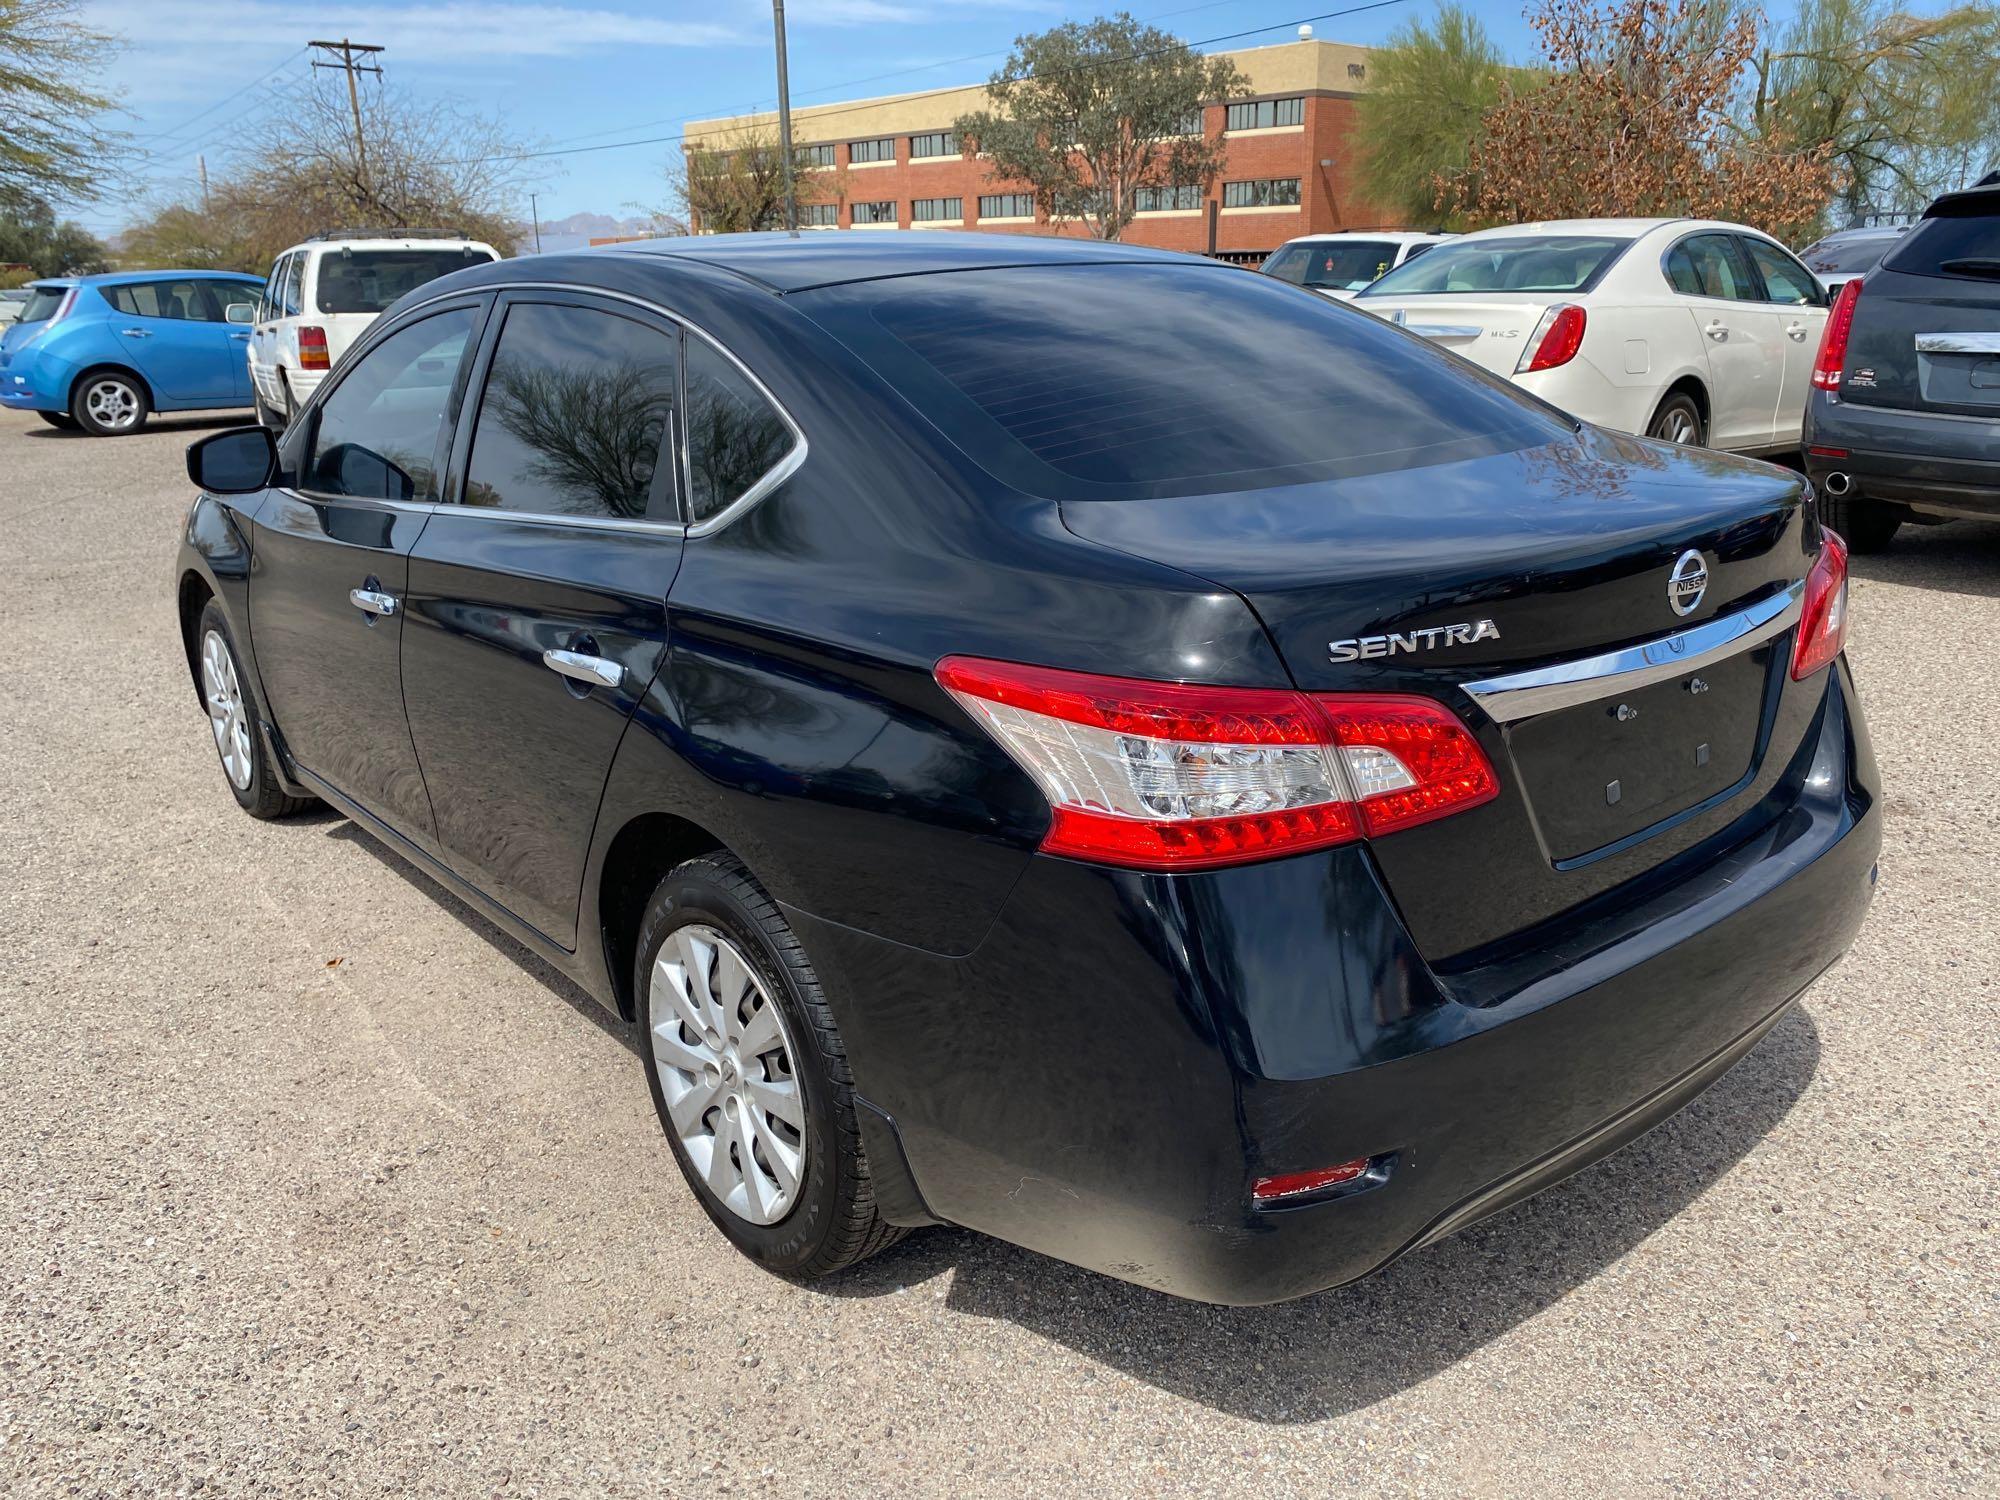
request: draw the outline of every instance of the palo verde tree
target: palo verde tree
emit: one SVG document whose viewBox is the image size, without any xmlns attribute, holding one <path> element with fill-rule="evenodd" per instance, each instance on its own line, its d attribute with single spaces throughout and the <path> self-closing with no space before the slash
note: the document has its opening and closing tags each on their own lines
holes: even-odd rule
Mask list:
<svg viewBox="0 0 2000 1500">
<path fill-rule="evenodd" d="M 88 29 L 77 20 L 77 0 L 0 0 L 0 207 L 25 208 L 31 200 L 57 205 L 88 199 L 105 186 L 106 164 L 115 158 L 117 141 L 96 122 L 111 101 L 96 92 L 89 80 L 111 51 L 110 39 Z"/>
<path fill-rule="evenodd" d="M 995 179 L 1026 184 L 1051 221 L 1081 220 L 1096 238 L 1115 241 L 1134 218 L 1139 189 L 1191 186 L 1206 190 L 1225 167 L 1226 147 L 1201 128 L 1202 106 L 1247 93 L 1247 80 L 1229 60 L 1197 54 L 1175 36 L 1121 13 L 1087 23 L 1069 23 L 1040 34 L 1017 38 L 1013 52 L 987 86 L 990 109 L 963 116 L 954 124 L 963 148 L 988 158 Z"/>
<path fill-rule="evenodd" d="M 1531 17 L 1549 69 L 1546 80 L 1526 87 L 1510 84 L 1503 100 L 1483 117 L 1483 133 L 1467 157 L 1469 215 L 1478 223 L 1495 223 L 1615 215 L 1686 215 L 1739 220 L 1785 237 L 1817 222 L 1839 182 L 1839 168 L 1827 144 L 1802 145 L 1777 130 L 1747 140 L 1737 125 L 1736 106 L 1758 39 L 1756 16 L 1699 0 L 1540 0 Z M 1442 198 L 1453 189 L 1447 178 L 1435 184 Z"/>
<path fill-rule="evenodd" d="M 784 158 L 773 133 L 755 128 L 702 139 L 686 148 L 680 173 L 672 186 L 687 223 L 702 233 L 727 233 L 785 229 Z M 802 202 L 819 191 L 819 173 L 806 150 L 795 147 L 792 166 L 795 197 Z M 656 221 L 674 217 L 655 212 Z"/>
</svg>

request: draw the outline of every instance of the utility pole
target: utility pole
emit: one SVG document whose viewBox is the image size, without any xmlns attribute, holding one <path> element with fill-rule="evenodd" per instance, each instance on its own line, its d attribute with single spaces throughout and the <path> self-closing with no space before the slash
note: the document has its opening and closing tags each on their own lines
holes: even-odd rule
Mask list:
<svg viewBox="0 0 2000 1500">
<path fill-rule="evenodd" d="M 788 231 L 796 234 L 798 229 L 797 208 L 794 178 L 784 7 L 783 0 L 773 0 L 774 27 L 775 31 L 780 145 L 785 201 L 785 221 Z"/>
<path fill-rule="evenodd" d="M 210 211 L 210 196 L 208 171 L 206 165 L 205 154 L 198 154 L 198 168 L 201 196 L 204 214 Z"/>
<path fill-rule="evenodd" d="M 381 75 L 381 67 L 354 61 L 356 54 L 367 55 L 379 54 L 385 50 L 381 45 L 356 44 L 343 38 L 339 41 L 310 41 L 308 46 L 341 56 L 339 63 L 314 61 L 312 65 L 315 69 L 341 70 L 346 73 L 355 140 L 359 181 L 363 194 L 368 194 L 368 171 L 364 137 L 358 99 L 357 75 L 364 72 Z"/>
<path fill-rule="evenodd" d="M 540 253 L 542 248 L 539 228 L 538 205 L 538 195 L 531 192 L 531 218 L 533 222 L 533 233 L 536 252 Z"/>
</svg>

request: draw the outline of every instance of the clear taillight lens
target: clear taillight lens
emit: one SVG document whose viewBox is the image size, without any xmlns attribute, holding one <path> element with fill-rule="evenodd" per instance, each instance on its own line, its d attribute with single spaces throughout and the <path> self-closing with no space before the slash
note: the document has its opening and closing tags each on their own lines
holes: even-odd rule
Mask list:
<svg viewBox="0 0 2000 1500">
<path fill-rule="evenodd" d="M 1822 549 L 1807 577 L 1791 672 L 1793 680 L 1801 680 L 1831 663 L 1844 648 L 1848 621 L 1848 549 L 1843 539 L 1833 530 L 1822 528 Z"/>
<path fill-rule="evenodd" d="M 1050 802 L 1053 816 L 1044 851 L 1092 861 L 1151 869 L 1204 868 L 1287 855 L 1395 831 L 1488 801 L 1499 792 L 1497 777 L 1468 729 L 1441 705 L 1422 698 L 1373 695 L 1310 695 L 1287 690 L 1218 688 L 1134 680 L 954 656 L 937 664 L 936 678 L 1030 775 Z"/>
</svg>

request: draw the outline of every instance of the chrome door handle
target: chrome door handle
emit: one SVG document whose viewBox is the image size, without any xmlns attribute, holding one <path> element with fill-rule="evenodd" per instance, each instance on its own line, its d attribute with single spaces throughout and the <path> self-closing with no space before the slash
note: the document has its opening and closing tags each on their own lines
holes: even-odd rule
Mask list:
<svg viewBox="0 0 2000 1500">
<path fill-rule="evenodd" d="M 392 616 L 398 611 L 398 600 L 392 594 L 363 588 L 350 589 L 349 598 L 353 606 L 370 615 L 383 617 Z"/>
<path fill-rule="evenodd" d="M 571 680 L 615 689 L 621 684 L 624 674 L 622 665 L 612 660 L 575 651 L 551 648 L 544 651 L 542 657 L 545 666 Z"/>
<path fill-rule="evenodd" d="M 1796 341 L 1803 341 L 1810 330 L 1802 323 L 1794 322 L 1787 325 L 1786 330 L 1787 335 Z"/>
<path fill-rule="evenodd" d="M 120 331 L 123 336 L 133 338 L 147 338 L 152 336 L 151 332 L 143 329 L 127 328 Z"/>
<path fill-rule="evenodd" d="M 1705 332 L 1712 341 L 1725 341 L 1729 331 L 1727 325 L 1717 321 L 1706 325 Z"/>
</svg>

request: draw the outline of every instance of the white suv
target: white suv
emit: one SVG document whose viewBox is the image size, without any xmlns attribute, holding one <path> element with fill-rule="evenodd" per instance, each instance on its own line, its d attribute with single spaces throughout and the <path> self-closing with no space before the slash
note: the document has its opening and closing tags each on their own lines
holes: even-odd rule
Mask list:
<svg viewBox="0 0 2000 1500">
<path fill-rule="evenodd" d="M 1335 300 L 1346 300 L 1388 272 L 1454 236 L 1440 232 L 1398 231 L 1342 231 L 1305 236 L 1287 242 L 1265 259 L 1261 273 L 1302 286 Z"/>
<path fill-rule="evenodd" d="M 247 354 L 259 421 L 268 427 L 283 428 L 340 357 L 383 311 L 406 292 L 452 271 L 502 258 L 490 245 L 469 239 L 405 233 L 378 236 L 339 233 L 317 236 L 277 256 L 259 307 Z"/>
</svg>

